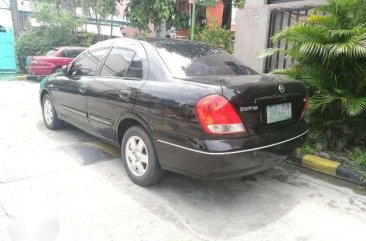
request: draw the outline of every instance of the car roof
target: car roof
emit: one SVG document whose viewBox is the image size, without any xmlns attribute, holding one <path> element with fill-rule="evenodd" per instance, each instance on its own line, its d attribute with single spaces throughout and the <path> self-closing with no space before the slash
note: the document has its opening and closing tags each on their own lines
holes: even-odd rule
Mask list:
<svg viewBox="0 0 366 241">
<path fill-rule="evenodd" d="M 108 40 L 102 41 L 101 41 L 92 46 L 87 50 L 91 51 L 96 50 L 101 48 L 114 47 L 119 47 L 124 48 L 128 47 L 132 48 L 139 53 L 141 57 L 146 57 L 146 54 L 139 40 L 130 38 L 116 38 Z"/>
<path fill-rule="evenodd" d="M 191 44 L 198 43 L 200 42 L 191 41 L 186 39 L 182 39 L 166 38 L 141 38 L 138 40 L 144 41 L 150 43 L 154 45 L 158 43 L 161 44 L 179 44 L 183 43 L 186 44 L 193 43 Z"/>
<path fill-rule="evenodd" d="M 92 46 L 93 50 L 94 48 L 109 47 L 122 47 L 126 45 L 126 44 L 131 45 L 135 45 L 143 41 L 151 44 L 154 46 L 162 44 L 205 44 L 203 43 L 193 41 L 180 39 L 164 38 L 141 38 L 137 39 L 129 38 L 113 38 L 115 39 L 104 40 L 106 41 L 101 41 Z"/>
<path fill-rule="evenodd" d="M 159 46 L 172 44 L 173 45 L 179 44 L 188 45 L 203 45 L 207 46 L 209 45 L 203 43 L 194 41 L 178 39 L 166 38 L 142 38 L 138 39 L 128 38 L 115 38 L 107 40 L 101 41 L 95 44 L 88 49 L 88 51 L 92 51 L 97 50 L 102 48 L 117 47 L 125 48 L 128 47 L 133 49 L 138 52 L 141 57 L 146 58 L 146 53 L 143 47 L 142 46 L 142 42 L 144 42 L 150 44 L 155 48 L 159 48 Z"/>
<path fill-rule="evenodd" d="M 51 48 L 54 50 L 69 49 L 86 49 L 85 47 L 75 46 L 59 46 Z"/>
</svg>

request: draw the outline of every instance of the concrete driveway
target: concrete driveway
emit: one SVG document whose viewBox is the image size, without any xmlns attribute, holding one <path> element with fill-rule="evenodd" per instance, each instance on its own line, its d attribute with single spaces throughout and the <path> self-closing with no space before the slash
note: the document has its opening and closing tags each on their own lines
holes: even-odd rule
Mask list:
<svg viewBox="0 0 366 241">
<path fill-rule="evenodd" d="M 161 184 L 148 188 L 142 188 L 133 184 L 128 178 L 119 159 L 119 150 L 100 141 L 70 126 L 60 131 L 50 131 L 44 127 L 38 98 L 39 83 L 23 81 L 0 82 L 0 240 L 64 241 L 161 240 L 167 241 L 192 240 L 241 240 L 256 241 L 319 240 L 323 241 L 366 240 L 366 195 L 356 187 L 331 178 L 326 178 L 285 163 L 269 171 L 246 178 L 214 182 L 199 181 L 180 175 L 169 173 Z"/>
</svg>

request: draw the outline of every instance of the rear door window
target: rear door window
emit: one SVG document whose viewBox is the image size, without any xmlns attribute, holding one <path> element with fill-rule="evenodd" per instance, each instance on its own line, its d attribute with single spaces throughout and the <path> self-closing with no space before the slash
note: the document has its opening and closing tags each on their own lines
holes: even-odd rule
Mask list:
<svg viewBox="0 0 366 241">
<path fill-rule="evenodd" d="M 61 51 L 61 57 L 68 57 L 67 52 L 67 50 L 65 49 Z"/>
<path fill-rule="evenodd" d="M 132 60 L 135 54 L 135 52 L 131 50 L 119 48 L 114 48 L 110 53 L 107 58 L 103 66 L 101 71 L 100 76 L 107 77 L 125 77 L 126 74 Z"/>
<path fill-rule="evenodd" d="M 55 56 L 56 52 L 57 54 L 58 49 L 53 49 L 49 51 L 45 54 L 48 56 Z"/>
<path fill-rule="evenodd" d="M 66 52 L 66 57 L 71 58 L 75 58 L 84 50 L 78 49 L 67 49 Z"/>
<path fill-rule="evenodd" d="M 143 76 L 143 60 L 141 56 L 137 54 L 136 54 L 131 62 L 126 75 L 126 78 L 139 79 L 141 79 Z"/>
</svg>

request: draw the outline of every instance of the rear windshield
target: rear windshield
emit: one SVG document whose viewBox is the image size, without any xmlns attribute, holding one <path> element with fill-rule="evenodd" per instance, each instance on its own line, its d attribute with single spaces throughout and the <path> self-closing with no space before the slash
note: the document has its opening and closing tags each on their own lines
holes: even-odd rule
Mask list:
<svg viewBox="0 0 366 241">
<path fill-rule="evenodd" d="M 53 49 L 47 52 L 46 55 L 49 56 L 53 56 L 57 53 L 58 49 L 54 48 L 56 49 Z"/>
<path fill-rule="evenodd" d="M 256 72 L 240 63 L 236 58 L 229 54 L 220 50 L 205 44 L 188 42 L 157 42 L 155 45 L 160 55 L 173 76 L 181 78 L 197 76 L 227 76 L 248 75 L 257 74 Z"/>
</svg>

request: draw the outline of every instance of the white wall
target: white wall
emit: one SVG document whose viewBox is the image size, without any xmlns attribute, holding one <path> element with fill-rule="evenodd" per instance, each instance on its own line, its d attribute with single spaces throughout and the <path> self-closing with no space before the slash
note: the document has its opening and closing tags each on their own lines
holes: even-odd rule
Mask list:
<svg viewBox="0 0 366 241">
<path fill-rule="evenodd" d="M 2 9 L 0 9 L 0 25 L 1 25 L 7 28 L 7 29 L 11 28 L 11 29 L 13 28 L 11 14 L 10 10 Z"/>
<path fill-rule="evenodd" d="M 0 8 L 9 8 L 9 0 L 0 0 Z"/>
<path fill-rule="evenodd" d="M 102 25 L 101 28 L 101 34 L 106 35 L 110 35 L 111 29 L 111 27 L 110 26 Z M 87 32 L 97 33 L 97 26 L 93 24 L 88 24 L 87 27 Z M 115 26 L 113 28 L 113 36 L 118 36 L 122 37 L 122 34 L 119 27 Z M 81 28 L 84 30 L 85 30 L 85 26 Z"/>
<path fill-rule="evenodd" d="M 236 25 L 237 23 L 236 29 L 234 55 L 249 67 L 260 73 L 264 73 L 264 68 L 265 60 L 256 58 L 257 54 L 262 50 L 266 49 L 268 40 L 268 33 L 271 10 L 285 8 L 297 8 L 307 6 L 316 6 L 326 1 L 324 0 L 312 0 L 296 1 L 287 3 L 271 4 L 266 4 L 267 0 L 247 0 L 246 4 L 244 9 L 237 12 Z"/>
</svg>

